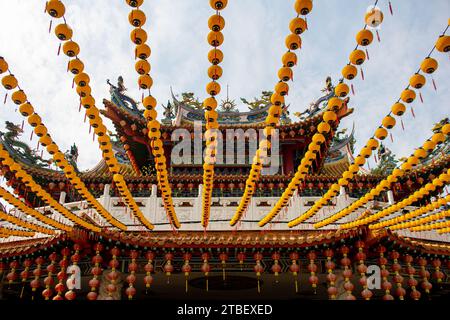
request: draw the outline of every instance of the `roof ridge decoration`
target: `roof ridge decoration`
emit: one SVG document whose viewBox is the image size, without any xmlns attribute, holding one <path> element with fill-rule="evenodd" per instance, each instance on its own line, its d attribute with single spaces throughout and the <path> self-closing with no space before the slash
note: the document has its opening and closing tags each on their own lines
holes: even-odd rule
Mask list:
<svg viewBox="0 0 450 320">
<path fill-rule="evenodd" d="M 139 116 L 143 116 L 143 111 L 138 108 L 139 102 L 137 102 L 133 99 L 124 93 L 127 89 L 124 84 L 123 76 L 119 76 L 117 81 L 117 85 L 112 84 L 108 78 L 107 83 L 110 87 L 111 101 L 121 108 L 132 113 L 133 114 Z"/>
</svg>

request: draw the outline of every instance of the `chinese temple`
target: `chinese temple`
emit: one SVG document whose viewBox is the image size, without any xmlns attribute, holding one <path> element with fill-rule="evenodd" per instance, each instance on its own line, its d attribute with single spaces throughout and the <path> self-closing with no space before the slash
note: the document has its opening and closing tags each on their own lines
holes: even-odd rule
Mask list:
<svg viewBox="0 0 450 320">
<path fill-rule="evenodd" d="M 61 50 L 71 59 L 67 69 L 74 75 L 74 86 L 80 97 L 80 109 L 100 147 L 102 159 L 95 167 L 84 171 L 78 169 L 77 160 L 80 151 L 75 144 L 66 153 L 60 150 L 10 70 L 5 58 L 0 58 L 0 75 L 4 89 L 34 132 L 33 142 L 27 143 L 22 135 L 24 125 L 6 121 L 6 129 L 0 132 L 0 171 L 6 185 L 0 187 L 0 196 L 7 205 L 0 209 L 0 300 L 72 300 L 223 299 L 239 296 L 264 299 L 401 300 L 438 300 L 450 295 L 450 196 L 446 189 L 450 181 L 450 120 L 439 118 L 409 157 L 398 159 L 383 142 L 416 97 L 415 90 L 432 82 L 430 74 L 438 70 L 436 59 L 448 60 L 443 52 L 450 51 L 449 35 L 440 34 L 431 55 L 427 56 L 387 115 L 361 150 L 355 151 L 355 131 L 359 127 L 344 128 L 340 121 L 353 115 L 351 76 L 365 60 L 364 48 L 370 44 L 383 15 L 377 6 L 365 15 L 365 27 L 358 33 L 356 55 L 343 69 L 341 79 L 334 81 L 328 76 L 324 89 L 302 114 L 290 112 L 304 108 L 297 102 L 285 103 L 290 81 L 300 34 L 307 31 L 304 18 L 312 11 L 312 0 L 296 0 L 289 35 L 285 42 L 288 47 L 275 89 L 249 101 L 242 98 L 239 104 L 229 98 L 217 102 L 219 72 L 222 19 L 226 12 L 227 0 L 211 0 L 212 16 L 208 38 L 214 52 L 208 55 L 214 70 L 207 69 L 212 81 L 206 88 L 210 97 L 202 102 L 191 92 L 176 94 L 170 87 L 170 101 L 158 104 L 148 92 L 152 82 L 146 65 L 148 57 L 144 33 L 145 13 L 139 9 L 143 1 L 125 0 L 130 7 L 131 39 L 136 45 L 136 67 L 143 99 L 128 96 L 122 76 L 115 84 L 108 81 L 110 96 L 96 106 L 72 31 L 64 17 L 65 7 L 61 0 L 49 0 L 45 10 L 56 23 L 52 30 L 63 44 Z M 112 120 L 114 129 L 107 130 L 101 118 Z M 364 166 L 369 158 L 374 158 L 375 167 Z M 157 121 L 156 109 L 164 111 Z M 180 148 L 180 141 L 188 142 Z"/>
</svg>

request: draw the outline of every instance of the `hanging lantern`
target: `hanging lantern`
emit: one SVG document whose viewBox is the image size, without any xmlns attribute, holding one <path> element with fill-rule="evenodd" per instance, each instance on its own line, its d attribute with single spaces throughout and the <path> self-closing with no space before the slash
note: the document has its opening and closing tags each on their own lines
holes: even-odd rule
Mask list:
<svg viewBox="0 0 450 320">
<path fill-rule="evenodd" d="M 362 241 L 357 241 L 356 244 L 357 249 L 358 247 L 358 252 L 356 256 L 356 258 L 359 262 L 357 269 L 360 274 L 360 284 L 363 288 L 363 290 L 361 294 L 365 300 L 370 300 L 373 294 L 368 288 L 367 285 L 367 279 L 366 277 L 367 267 L 364 263 L 365 258 L 366 260 L 366 255 L 364 252 L 365 243 Z"/>
<path fill-rule="evenodd" d="M 289 257 L 292 262 L 289 269 L 290 269 L 294 278 L 295 288 L 295 292 L 298 293 L 298 273 L 300 272 L 300 268 L 298 264 L 297 263 L 298 258 L 299 260 L 299 256 L 297 252 L 291 252 L 289 255 Z"/>
<path fill-rule="evenodd" d="M 414 90 L 408 89 L 406 89 L 402 91 L 401 96 L 402 101 L 407 102 L 405 103 L 410 103 L 414 101 L 416 97 L 416 94 Z"/>
<path fill-rule="evenodd" d="M 51 16 L 54 18 L 61 18 L 65 13 L 65 7 L 63 3 L 59 0 L 49 0 L 46 4 L 46 12 Z"/>
<path fill-rule="evenodd" d="M 411 291 L 410 295 L 413 300 L 419 300 L 421 295 L 421 294 L 416 288 L 418 284 L 418 281 L 413 277 L 416 272 L 415 268 L 412 266 L 413 258 L 411 255 L 405 255 L 404 260 L 407 264 L 406 271 L 409 276 L 408 283 L 411 289 Z"/>
<path fill-rule="evenodd" d="M 297 13 L 301 15 L 306 15 L 310 13 L 313 7 L 313 2 L 310 0 L 296 0 L 294 7 Z"/>
<path fill-rule="evenodd" d="M 27 97 L 24 91 L 22 90 L 16 90 L 11 96 L 11 98 L 16 105 L 20 105 L 24 104 L 27 100 Z"/>
<path fill-rule="evenodd" d="M 327 279 L 329 283 L 329 285 L 327 291 L 329 296 L 331 300 L 335 300 L 337 296 L 338 291 L 335 285 L 336 281 L 336 275 L 332 272 L 335 268 L 335 264 L 332 260 L 334 253 L 332 249 L 328 248 L 327 248 L 324 253 L 327 259 L 325 265 L 327 272 Z"/>
<path fill-rule="evenodd" d="M 334 90 L 336 96 L 343 98 L 344 97 L 348 95 L 350 89 L 349 89 L 348 85 L 343 82 L 342 82 L 337 85 L 336 86 Z"/>
<path fill-rule="evenodd" d="M 438 68 L 438 62 L 434 58 L 428 57 L 424 59 L 420 66 L 420 68 L 424 73 L 431 74 Z"/>
<path fill-rule="evenodd" d="M 379 140 L 383 140 L 387 137 L 388 133 L 386 129 L 382 127 L 379 127 L 375 132 L 375 137 Z"/>
<path fill-rule="evenodd" d="M 0 74 L 1 74 L 7 71 L 8 69 L 8 64 L 4 58 L 0 56 Z"/>
<path fill-rule="evenodd" d="M 366 29 L 362 29 L 364 30 L 359 31 L 356 36 L 356 43 L 357 41 L 358 45 L 365 46 L 369 45 L 372 43 L 373 39 L 373 34 L 370 30 Z"/>
<path fill-rule="evenodd" d="M 346 245 L 342 246 L 340 251 L 343 255 L 343 257 L 341 260 L 341 264 L 344 268 L 343 274 L 345 283 L 344 284 L 344 288 L 347 293 L 346 300 L 354 300 L 356 299 L 354 295 L 352 293 L 353 288 L 354 290 L 354 285 L 352 284 L 350 280 L 352 276 L 352 271 L 350 267 L 351 263 L 350 259 L 348 257 L 349 249 Z"/>
<path fill-rule="evenodd" d="M 65 290 L 64 280 L 67 277 L 66 272 L 69 262 L 68 262 L 67 258 L 70 253 L 70 249 L 66 247 L 61 250 L 62 259 L 59 263 L 60 269 L 61 269 L 59 273 L 57 274 L 58 282 L 55 287 L 55 292 L 56 290 L 57 294 L 53 299 L 54 300 L 64 300 L 63 296 L 62 296 Z"/>
<path fill-rule="evenodd" d="M 214 9 L 216 10 L 220 10 L 224 9 L 227 5 L 228 0 L 210 0 L 210 6 Z"/>
<path fill-rule="evenodd" d="M 34 296 L 35 292 L 40 286 L 40 281 L 39 279 L 42 274 L 42 264 L 44 263 L 44 259 L 42 257 L 38 257 L 35 261 L 36 265 L 36 269 L 33 272 L 34 277 L 35 277 L 30 283 L 30 285 L 32 289 L 32 300 L 34 300 Z"/>
<path fill-rule="evenodd" d="M 398 259 L 400 256 L 399 252 L 394 251 L 392 252 L 391 253 L 391 258 L 393 259 L 392 270 L 395 274 L 393 278 L 393 279 L 396 283 L 397 286 L 396 293 L 400 300 L 404 300 L 404 297 L 406 293 L 405 289 L 402 286 L 403 281 L 403 277 L 399 274 L 402 268 L 400 264 L 398 263 Z"/>
<path fill-rule="evenodd" d="M 146 289 L 146 294 L 149 287 L 150 289 L 150 287 L 153 282 L 152 272 L 154 271 L 153 262 L 155 255 L 152 251 L 148 251 L 146 254 L 147 263 L 144 267 L 145 273 L 146 271 L 146 276 L 144 277 L 144 281 Z"/>
<path fill-rule="evenodd" d="M 388 281 L 389 271 L 386 267 L 388 261 L 385 257 L 384 255 L 386 251 L 386 248 L 382 246 L 379 246 L 377 250 L 378 251 L 380 255 L 379 262 L 381 269 L 382 285 L 381 285 L 383 290 L 385 291 L 385 295 L 383 296 L 383 300 L 394 300 L 394 298 L 390 293 L 391 288 L 392 290 L 392 284 Z"/>
<path fill-rule="evenodd" d="M 209 291 L 209 283 L 208 278 L 210 270 L 210 267 L 208 263 L 209 258 L 209 254 L 208 252 L 204 252 L 201 256 L 203 263 L 201 267 L 201 271 L 204 273 L 206 280 L 206 291 Z"/>
<path fill-rule="evenodd" d="M 382 124 L 385 128 L 390 129 L 394 127 L 396 123 L 396 121 L 394 117 L 387 115 L 389 116 L 385 116 L 382 121 Z"/>
<path fill-rule="evenodd" d="M 428 280 L 428 279 L 430 276 L 429 270 L 428 272 L 426 269 L 427 261 L 426 259 L 421 257 L 421 258 L 418 259 L 418 263 L 420 267 L 420 269 L 419 274 L 422 279 L 422 283 L 421 285 L 426 294 L 430 294 L 430 290 L 432 289 L 432 285 Z"/>
<path fill-rule="evenodd" d="M 403 115 L 405 113 L 406 109 L 405 105 L 399 102 L 397 102 L 392 106 L 391 110 L 394 115 L 399 116 Z"/>
<path fill-rule="evenodd" d="M 259 252 L 258 252 L 254 254 L 254 258 L 256 262 L 254 269 L 255 272 L 257 277 L 257 290 L 259 294 L 260 292 L 260 277 L 263 272 L 264 272 L 264 268 L 261 264 L 261 260 L 263 259 L 263 255 Z"/>
<path fill-rule="evenodd" d="M 359 65 L 363 64 L 366 59 L 366 55 L 364 51 L 357 49 L 353 51 L 352 51 L 349 57 L 350 62 L 354 65 Z"/>
<path fill-rule="evenodd" d="M 22 281 L 22 288 L 20 296 L 21 299 L 23 296 L 23 295 L 25 284 L 29 276 L 29 268 L 31 267 L 32 263 L 33 262 L 29 259 L 25 259 L 23 263 L 24 269 L 20 274 L 20 277 Z"/>
<path fill-rule="evenodd" d="M 365 17 L 365 24 L 373 28 L 377 28 L 383 21 L 383 14 L 381 10 L 377 6 L 373 6 L 366 12 Z"/>
<path fill-rule="evenodd" d="M 444 274 L 443 273 L 440 269 L 442 263 L 441 262 L 439 259 L 434 259 L 432 262 L 433 267 L 434 265 L 435 271 L 433 275 L 433 276 L 437 281 L 438 284 L 442 283 L 442 279 L 444 278 Z"/>
<path fill-rule="evenodd" d="M 60 24 L 55 27 L 55 34 L 59 40 L 64 41 L 69 40 L 72 38 L 73 32 L 71 28 L 65 23 L 61 24 Z"/>
<path fill-rule="evenodd" d="M 192 270 L 192 268 L 189 264 L 190 259 L 191 261 L 192 256 L 189 252 L 185 252 L 183 255 L 184 264 L 183 265 L 181 269 L 185 276 L 185 292 L 188 292 L 188 282 L 189 276 Z"/>
<path fill-rule="evenodd" d="M 219 260 L 221 261 L 222 269 L 223 281 L 225 281 L 225 269 L 226 263 L 228 259 L 228 254 L 225 252 L 221 252 L 219 255 Z"/>
<path fill-rule="evenodd" d="M 244 252 L 242 251 L 240 251 L 237 255 L 237 259 L 239 262 L 240 268 L 242 272 L 243 269 L 243 264 L 245 260 L 246 256 Z"/>
<path fill-rule="evenodd" d="M 342 75 L 345 79 L 350 80 L 354 79 L 356 77 L 357 73 L 357 69 L 355 66 L 348 64 L 342 70 Z"/>
<path fill-rule="evenodd" d="M 435 45 L 437 50 L 440 52 L 449 52 L 450 50 L 450 36 L 446 35 L 441 35 L 438 39 Z"/>
<path fill-rule="evenodd" d="M 102 273 L 103 271 L 101 267 L 101 265 L 103 261 L 103 259 L 100 254 L 103 249 L 103 245 L 100 243 L 98 243 L 94 245 L 94 249 L 96 254 L 92 259 L 94 266 L 91 270 L 93 277 L 89 282 L 89 286 L 91 290 L 88 294 L 87 296 L 88 300 L 97 300 L 98 295 L 97 291 L 100 285 L 100 281 L 98 278 Z"/>
<path fill-rule="evenodd" d="M 164 266 L 164 270 L 166 274 L 167 278 L 167 282 L 169 285 L 170 281 L 169 279 L 171 274 L 174 270 L 174 268 L 172 264 L 173 257 L 174 257 L 172 253 L 168 252 L 170 253 L 166 253 L 165 256 L 166 263 Z"/>
<path fill-rule="evenodd" d="M 12 74 L 11 74 L 4 76 L 2 79 L 2 84 L 6 90 L 11 90 L 17 87 L 18 83 L 18 82 L 14 75 Z"/>
<path fill-rule="evenodd" d="M 409 83 L 413 88 L 418 89 L 422 88 L 425 84 L 426 82 L 426 78 L 422 75 L 418 73 L 417 73 L 410 77 Z"/>
<path fill-rule="evenodd" d="M 310 272 L 309 282 L 311 285 L 313 289 L 314 294 L 318 293 L 317 292 L 317 288 L 318 278 L 316 275 L 317 270 L 317 266 L 314 262 L 314 261 L 317 257 L 315 252 L 314 251 L 310 251 L 307 256 L 308 256 L 309 262 L 308 269 Z"/>
<path fill-rule="evenodd" d="M 69 57 L 74 57 L 78 55 L 80 51 L 80 49 L 79 45 L 75 42 L 71 40 L 64 42 L 62 49 L 63 48 L 64 55 L 66 55 Z"/>
<path fill-rule="evenodd" d="M 138 251 L 134 250 L 131 250 L 130 253 L 131 262 L 128 266 L 128 270 L 130 273 L 127 277 L 126 279 L 129 285 L 125 292 L 129 300 L 132 300 L 134 295 L 136 294 L 136 289 L 134 288 L 134 284 L 136 280 L 136 278 L 135 274 L 138 268 L 136 261 L 139 255 Z"/>
<path fill-rule="evenodd" d="M 277 284 L 278 282 L 278 278 L 279 274 L 281 271 L 281 267 L 279 263 L 279 261 L 281 257 L 279 252 L 274 252 L 271 257 L 274 262 L 274 263 L 271 269 L 275 276 L 276 282 Z"/>
</svg>

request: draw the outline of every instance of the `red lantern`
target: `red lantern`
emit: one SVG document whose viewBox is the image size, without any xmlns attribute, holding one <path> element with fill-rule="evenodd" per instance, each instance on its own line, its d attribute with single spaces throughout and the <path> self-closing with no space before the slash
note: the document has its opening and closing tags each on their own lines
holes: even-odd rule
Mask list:
<svg viewBox="0 0 450 320">
<path fill-rule="evenodd" d="M 327 270 L 327 281 L 329 282 L 328 293 L 331 300 L 332 300 L 336 299 L 337 293 L 337 289 L 335 286 L 336 279 L 336 275 L 333 273 L 333 269 L 334 271 L 336 265 L 335 264 L 332 260 L 334 253 L 332 249 L 329 248 L 325 250 L 324 255 L 326 256 L 327 260 L 325 264 L 325 266 Z"/>
<path fill-rule="evenodd" d="M 297 276 L 300 270 L 300 268 L 298 264 L 297 265 L 297 261 L 299 258 L 299 254 L 296 252 L 291 252 L 289 255 L 289 257 L 292 262 L 292 263 L 289 268 L 293 275 L 294 276 L 295 290 L 296 294 L 298 291 L 298 278 Z"/>
<path fill-rule="evenodd" d="M 254 254 L 254 259 L 256 260 L 256 264 L 254 268 L 254 270 L 257 276 L 257 288 L 259 294 L 260 292 L 260 277 L 263 272 L 264 272 L 264 268 L 261 264 L 261 259 L 262 261 L 263 255 L 259 252 L 258 252 Z"/>
<path fill-rule="evenodd" d="M 274 274 L 276 278 L 276 282 L 278 283 L 278 279 L 277 278 L 279 274 L 281 271 L 281 266 L 279 265 L 279 261 L 281 257 L 279 253 L 278 252 L 274 252 L 272 255 L 272 259 L 274 260 L 274 264 L 271 269 Z"/>
<path fill-rule="evenodd" d="M 419 258 L 418 261 L 418 263 L 421 269 L 420 268 L 419 274 L 421 278 L 422 276 L 422 283 L 421 285 L 424 291 L 428 294 L 429 294 L 431 289 L 432 289 L 432 285 L 428 280 L 428 279 L 430 276 L 430 275 L 429 271 L 426 270 L 427 260 L 424 258 Z"/>
<path fill-rule="evenodd" d="M 441 283 L 443 278 L 444 278 L 444 275 L 442 271 L 440 271 L 441 263 L 442 262 L 438 259 L 434 259 L 432 262 L 432 263 L 435 268 L 435 272 L 434 272 L 433 276 L 437 281 L 437 283 Z"/>
<path fill-rule="evenodd" d="M 209 285 L 208 276 L 210 271 L 210 267 L 208 263 L 209 255 L 206 251 L 205 253 L 202 253 L 203 266 L 202 264 L 201 269 L 201 270 L 204 274 L 206 278 L 206 291 L 210 290 L 209 289 Z"/>
<path fill-rule="evenodd" d="M 406 292 L 402 287 L 403 278 L 400 274 L 401 269 L 402 269 L 400 264 L 398 262 L 400 255 L 398 252 L 394 251 L 392 252 L 391 253 L 391 258 L 393 259 L 392 270 L 394 273 L 393 279 L 396 283 L 397 287 L 396 291 L 395 291 L 398 296 L 400 300 L 404 300 L 404 296 Z"/>
<path fill-rule="evenodd" d="M 228 259 L 228 254 L 225 252 L 221 252 L 219 255 L 219 260 L 221 261 L 222 269 L 223 281 L 225 281 L 225 269 L 226 263 Z"/>
<path fill-rule="evenodd" d="M 344 246 L 341 247 L 341 253 L 343 254 L 343 258 L 341 260 L 341 264 L 343 265 L 344 269 L 343 274 L 345 282 L 344 285 L 344 289 L 345 289 L 347 293 L 346 300 L 354 300 L 356 299 L 352 293 L 354 286 L 351 282 L 350 280 L 352 276 L 352 270 L 348 267 L 352 264 L 350 260 L 347 256 L 349 252 L 350 251 L 348 247 L 344 245 Z"/>
<path fill-rule="evenodd" d="M 147 260 L 147 264 L 144 267 L 145 273 L 146 271 L 146 276 L 144 277 L 144 281 L 146 289 L 146 294 L 149 287 L 150 289 L 150 287 L 153 282 L 153 278 L 151 274 L 154 271 L 153 262 L 155 255 L 152 251 L 147 251 L 149 252 L 146 252 L 145 256 Z"/>
<path fill-rule="evenodd" d="M 242 272 L 243 268 L 242 267 L 245 260 L 245 256 L 246 258 L 244 251 L 243 253 L 242 251 L 237 254 L 237 259 L 239 262 L 241 270 Z"/>
<path fill-rule="evenodd" d="M 136 260 L 137 259 L 139 255 L 138 251 L 134 250 L 131 250 L 130 253 L 131 262 L 128 266 L 128 270 L 130 273 L 126 280 L 127 280 L 129 286 L 126 290 L 126 294 L 127 294 L 129 300 L 132 300 L 134 295 L 136 294 L 136 289 L 134 288 L 134 284 L 136 280 L 135 273 L 137 271 L 138 267 Z"/>
<path fill-rule="evenodd" d="M 166 274 L 167 278 L 167 283 L 171 282 L 170 281 L 170 276 L 173 271 L 174 271 L 174 267 L 173 267 L 171 262 L 173 258 L 174 257 L 172 253 L 168 253 L 166 254 L 165 255 L 166 263 L 164 266 L 164 270 Z"/>
<path fill-rule="evenodd" d="M 192 270 L 192 268 L 189 264 L 190 259 L 191 261 L 192 256 L 189 252 L 185 252 L 183 255 L 184 263 L 181 269 L 185 276 L 185 291 L 188 292 L 188 279 L 190 274 Z"/>
</svg>

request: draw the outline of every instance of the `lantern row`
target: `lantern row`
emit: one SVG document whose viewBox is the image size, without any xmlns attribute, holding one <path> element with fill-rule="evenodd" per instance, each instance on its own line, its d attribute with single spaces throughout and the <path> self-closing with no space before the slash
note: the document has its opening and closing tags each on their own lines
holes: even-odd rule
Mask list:
<svg viewBox="0 0 450 320">
<path fill-rule="evenodd" d="M 350 90 L 348 85 L 343 81 L 335 87 L 335 95 L 328 100 L 327 105 L 327 111 L 323 113 L 322 120 L 317 127 L 317 132 L 313 135 L 311 143 L 308 146 L 308 150 L 302 159 L 292 180 L 289 182 L 288 186 L 278 201 L 268 214 L 259 221 L 259 226 L 262 227 L 271 221 L 282 209 L 288 205 L 289 201 L 304 179 L 310 168 L 314 159 L 316 159 L 322 144 L 326 142 L 325 135 L 331 134 L 331 125 L 338 121 L 337 113 L 343 107 L 344 103 L 343 99 L 347 96 Z M 358 49 L 358 46 L 367 46 L 371 44 L 373 40 L 373 33 L 365 27 L 356 34 L 357 47 L 350 55 L 350 61 L 342 70 L 343 77 L 347 80 L 353 80 L 357 74 L 357 66 L 360 66 L 365 60 L 366 56 L 364 51 Z M 307 219 L 306 218 L 310 212 L 306 213 L 289 224 L 289 228 Z M 327 193 L 330 197 L 335 195 L 339 190 L 339 184 L 334 184 Z M 352 168 L 358 172 L 359 168 L 357 165 Z M 327 203 L 329 199 L 321 201 Z M 378 24 L 382 23 L 379 20 Z"/>
<path fill-rule="evenodd" d="M 94 132 L 98 137 L 99 146 L 102 151 L 102 156 L 106 163 L 110 172 L 115 175 L 120 175 L 120 170 L 118 162 L 113 152 L 111 142 L 105 125 L 104 125 L 98 109 L 95 105 L 95 100 L 91 94 L 91 88 L 89 84 L 90 78 L 88 74 L 84 72 L 84 63 L 77 57 L 80 52 L 80 47 L 76 42 L 72 40 L 73 32 L 67 23 L 64 16 L 65 12 L 65 7 L 61 0 L 51 0 L 46 3 L 46 12 L 52 17 L 56 19 L 63 18 L 64 22 L 55 27 L 55 34 L 59 40 L 64 42 L 62 47 L 65 54 L 72 59 L 68 63 L 68 69 L 74 76 L 73 80 L 76 85 L 76 91 L 80 98 L 81 105 L 86 109 L 86 116 L 89 117 L 89 123 L 94 128 Z M 121 188 L 122 191 L 121 196 L 126 199 L 126 203 L 133 203 L 133 199 L 126 185 L 125 189 Z M 143 215 L 138 206 L 132 206 L 131 210 L 138 219 L 142 219 Z M 115 220 L 110 219 L 110 223 L 123 228 L 126 227 Z M 129 192 L 122 192 L 127 189 Z"/>
<path fill-rule="evenodd" d="M 28 99 L 26 94 L 16 82 L 16 87 L 20 88 L 12 94 L 11 98 L 14 103 L 19 106 L 19 111 L 21 115 L 27 118 L 28 122 L 33 128 L 34 133 L 39 137 L 39 143 L 45 147 L 47 151 L 52 157 L 54 162 L 64 173 L 66 177 L 75 188 L 80 195 L 106 220 L 114 226 L 122 230 L 126 230 L 126 226 L 114 218 L 96 199 L 89 191 L 82 180 L 78 176 L 74 168 L 67 160 L 63 152 L 61 152 L 58 146 L 53 140 L 41 118 Z M 7 90 L 15 89 L 8 85 Z M 88 114 L 90 118 L 96 115 Z M 8 69 L 10 76 L 12 72 Z"/>
<path fill-rule="evenodd" d="M 41 233 L 51 235 L 55 235 L 55 230 L 51 229 L 23 220 L 12 215 L 6 213 L 0 210 L 0 220 L 3 220 L 9 222 L 14 225 L 21 227 Z M 5 199 L 9 203 L 13 205 L 18 204 L 15 202 L 22 202 L 16 198 L 6 190 L 2 187 L 0 187 L 0 197 Z M 27 210 L 23 212 L 28 213 Z M 33 217 L 39 216 L 38 214 Z"/>
<path fill-rule="evenodd" d="M 441 219 L 445 219 L 449 217 L 450 217 L 450 210 L 444 210 L 429 216 L 419 219 L 417 219 L 421 221 L 421 225 L 415 226 L 410 228 L 410 231 L 416 232 L 440 229 L 450 227 L 450 221 L 444 220 L 446 221 L 427 224 L 422 224 L 440 220 Z"/>
<path fill-rule="evenodd" d="M 429 194 L 436 189 L 436 185 L 442 185 L 447 183 L 449 171 L 447 171 L 447 175 L 442 175 L 432 180 L 432 182 L 428 183 L 423 187 L 416 191 L 411 195 L 407 198 L 365 218 L 354 221 L 341 225 L 341 228 L 344 229 L 352 228 L 367 224 L 393 214 L 398 211 L 401 210 L 407 206 L 411 205 Z M 384 228 L 383 222 L 381 224 Z"/>
<path fill-rule="evenodd" d="M 0 235 L 3 235 L 7 237 L 11 236 L 22 237 L 34 237 L 35 233 L 36 232 L 21 230 L 10 228 L 4 226 L 0 226 Z"/>
<path fill-rule="evenodd" d="M 446 135 L 450 135 L 450 124 L 445 125 L 440 131 L 435 133 L 432 137 L 424 142 L 423 146 L 419 148 L 402 163 L 402 165 L 392 171 L 386 178 L 382 180 L 370 191 L 347 207 L 316 224 L 315 227 L 319 228 L 347 216 L 361 207 L 365 205 L 370 201 L 371 201 L 382 192 L 390 189 L 392 184 L 398 181 L 399 178 L 405 175 L 405 173 L 409 172 L 420 163 L 420 160 L 423 159 L 433 152 L 437 145 L 442 143 L 447 139 Z"/>
<path fill-rule="evenodd" d="M 99 232 L 101 229 L 83 220 L 63 206 L 57 201 L 38 184 L 34 181 L 33 177 L 24 170 L 14 159 L 10 157 L 9 153 L 0 145 L 0 155 L 1 163 L 9 167 L 10 171 L 14 174 L 16 178 L 21 180 L 27 187 L 48 205 L 63 216 L 73 222 L 93 231 Z M 73 228 L 41 215 L 35 217 L 39 219 L 39 220 L 56 228 L 66 231 L 69 231 Z M 30 211 L 28 209 L 18 207 L 24 212 L 28 212 L 23 209 Z M 19 202 L 23 204 L 20 200 Z"/>
<path fill-rule="evenodd" d="M 270 140 L 275 132 L 275 128 L 279 123 L 285 102 L 285 96 L 288 95 L 289 89 L 288 81 L 293 79 L 293 72 L 292 68 L 297 64 L 297 56 L 293 51 L 301 48 L 301 39 L 300 35 L 307 30 L 307 21 L 299 16 L 301 15 L 305 16 L 310 13 L 313 7 L 313 2 L 310 0 L 295 0 L 294 8 L 297 13 L 297 17 L 291 20 L 289 24 L 290 34 L 286 37 L 285 42 L 287 49 L 286 53 L 282 57 L 282 66 L 278 71 L 279 82 L 274 86 L 274 92 L 271 97 L 271 106 L 268 111 L 268 115 L 265 120 L 265 127 L 263 131 L 265 138 L 261 141 L 253 159 L 251 169 L 247 179 L 244 192 L 236 211 L 229 224 L 233 226 L 239 221 L 248 208 L 252 197 L 255 191 L 256 184 L 259 179 L 263 165 L 267 158 L 268 149 L 272 146 Z"/>
<path fill-rule="evenodd" d="M 340 187 L 345 187 L 353 177 L 365 163 L 367 158 L 369 158 L 374 150 L 378 149 L 380 144 L 378 141 L 384 140 L 388 135 L 388 130 L 392 129 L 396 124 L 396 120 L 392 115 L 400 117 L 405 113 L 406 107 L 401 101 L 408 104 L 413 102 L 416 97 L 415 91 L 408 88 L 412 87 L 416 89 L 420 89 L 425 85 L 426 81 L 425 77 L 419 73 L 421 71 L 427 74 L 431 74 L 438 68 L 438 62 L 433 58 L 427 56 L 422 62 L 419 70 L 410 79 L 408 86 L 402 92 L 399 99 L 393 105 L 390 112 L 383 118 L 382 123 L 375 131 L 374 134 L 367 142 L 353 162 L 349 167 L 342 175 L 338 182 L 334 184 L 330 188 L 321 199 L 317 200 L 311 208 L 297 218 L 288 223 L 288 227 L 293 227 L 313 216 L 315 214 L 338 194 Z M 316 227 L 323 227 L 339 219 L 341 213 L 330 217 L 318 223 Z M 348 85 L 342 93 L 339 85 L 334 89 L 337 96 L 348 94 Z M 370 37 L 366 36 L 358 38 L 361 44 L 367 43 Z M 349 74 L 344 71 L 342 71 L 344 78 L 348 79 Z M 440 35 L 438 42 L 443 39 Z M 366 29 L 362 31 L 370 31 Z"/>
<path fill-rule="evenodd" d="M 418 219 L 406 222 L 401 221 L 409 220 L 413 218 L 425 215 L 427 213 L 440 208 L 450 202 L 450 195 L 445 196 L 447 197 L 440 198 L 424 207 L 408 213 L 399 217 L 401 218 L 392 225 L 389 229 L 394 230 L 399 230 L 408 228 L 412 231 L 420 231 L 418 230 L 412 230 L 412 228 L 417 227 L 426 227 L 425 223 L 433 222 L 437 220 L 444 219 L 449 216 L 450 211 L 448 210 L 441 211 Z M 371 228 L 375 228 L 377 224 L 373 224 Z"/>
<path fill-rule="evenodd" d="M 146 14 L 138 8 L 142 5 L 143 1 L 138 1 L 126 0 L 127 4 L 136 9 L 132 9 L 128 17 L 130 24 L 136 28 L 132 30 L 130 37 L 132 42 L 136 45 L 135 52 L 135 58 L 138 59 L 135 65 L 136 72 L 140 75 L 138 82 L 140 89 L 148 90 L 149 94 L 142 101 L 145 108 L 144 116 L 147 120 L 148 137 L 150 141 L 150 146 L 154 159 L 156 168 L 158 185 L 161 191 L 164 208 L 168 216 L 170 222 L 175 228 L 179 228 L 180 224 L 177 218 L 172 198 L 172 193 L 168 178 L 167 163 L 161 138 L 160 123 L 157 119 L 157 110 L 156 112 L 157 101 L 150 93 L 150 89 L 153 84 L 153 80 L 149 74 L 151 66 L 148 60 L 151 54 L 151 48 L 146 44 L 147 38 L 147 33 L 142 27 L 146 21 Z M 138 217 L 143 224 L 153 229 L 153 225 L 140 214 Z M 123 178 L 119 179 L 125 184 Z M 131 198 L 130 203 L 135 202 Z"/>
<path fill-rule="evenodd" d="M 214 179 L 214 168 L 217 145 L 218 132 L 219 128 L 218 119 L 218 114 L 216 110 L 217 104 L 215 96 L 220 93 L 221 87 L 217 80 L 222 76 L 223 71 L 219 64 L 223 59 L 223 53 L 217 48 L 223 44 L 224 38 L 222 31 L 225 26 L 225 19 L 220 15 L 220 11 L 224 9 L 227 4 L 227 0 L 214 0 L 209 2 L 212 9 L 216 10 L 216 14 L 212 15 L 208 20 L 208 24 L 210 31 L 207 37 L 207 41 L 213 48 L 208 54 L 211 65 L 208 69 L 208 75 L 212 81 L 207 84 L 206 91 L 211 97 L 206 99 L 204 105 L 203 103 L 206 130 L 205 134 L 206 140 L 206 146 L 203 170 L 202 208 L 201 224 L 205 228 L 208 226 L 210 214 L 211 202 Z"/>
</svg>

